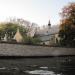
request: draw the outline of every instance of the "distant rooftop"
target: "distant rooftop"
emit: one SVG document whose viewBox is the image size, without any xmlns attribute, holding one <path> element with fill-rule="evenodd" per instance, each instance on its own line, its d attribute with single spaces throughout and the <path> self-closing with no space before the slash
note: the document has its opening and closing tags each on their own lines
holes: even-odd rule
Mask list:
<svg viewBox="0 0 75 75">
<path fill-rule="evenodd" d="M 40 30 L 36 32 L 36 34 L 41 35 L 46 35 L 55 34 L 59 32 L 59 25 L 55 25 L 50 28 L 47 27 L 49 26 L 42 28 L 44 29 L 40 29 Z"/>
</svg>

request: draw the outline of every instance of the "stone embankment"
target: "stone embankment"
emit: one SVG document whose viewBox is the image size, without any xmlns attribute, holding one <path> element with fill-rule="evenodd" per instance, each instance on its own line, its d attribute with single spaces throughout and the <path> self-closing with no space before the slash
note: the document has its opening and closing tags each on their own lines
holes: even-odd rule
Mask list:
<svg viewBox="0 0 75 75">
<path fill-rule="evenodd" d="M 0 43 L 0 56 L 54 56 L 67 55 L 75 55 L 75 48 L 69 48 L 55 47 L 50 47 L 36 46 L 26 45 L 14 44 L 10 44 Z"/>
</svg>

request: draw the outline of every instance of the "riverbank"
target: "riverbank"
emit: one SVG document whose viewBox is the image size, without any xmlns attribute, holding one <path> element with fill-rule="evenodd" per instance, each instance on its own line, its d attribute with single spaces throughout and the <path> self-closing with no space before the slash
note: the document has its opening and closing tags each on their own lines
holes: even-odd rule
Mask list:
<svg viewBox="0 0 75 75">
<path fill-rule="evenodd" d="M 36 56 L 34 57 L 41 56 L 57 56 L 70 55 L 75 55 L 75 48 L 66 48 L 62 47 L 64 48 L 60 47 L 50 47 L 44 46 L 46 47 L 42 46 L 39 46 L 27 45 L 13 44 L 0 43 L 0 56 L 22 56 L 26 57 L 31 56 L 31 57 Z"/>
<path fill-rule="evenodd" d="M 68 56 L 64 57 L 57 57 L 43 58 L 26 58 L 12 59 L 0 59 L 0 75 L 28 75 L 33 75 L 31 74 L 34 73 L 34 75 L 36 75 L 35 72 L 36 73 L 39 75 L 39 70 L 40 72 L 40 74 L 46 75 L 75 75 L 75 56 L 71 57 L 73 56 Z M 28 74 L 30 73 L 28 72 L 30 72 L 32 73 Z M 34 71 L 32 72 L 31 71 Z"/>
</svg>

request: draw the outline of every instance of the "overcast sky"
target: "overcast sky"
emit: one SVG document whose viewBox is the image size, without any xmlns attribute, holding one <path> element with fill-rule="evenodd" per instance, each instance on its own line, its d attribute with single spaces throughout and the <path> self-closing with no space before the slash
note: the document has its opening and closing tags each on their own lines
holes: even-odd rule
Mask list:
<svg viewBox="0 0 75 75">
<path fill-rule="evenodd" d="M 60 18 L 59 13 L 64 6 L 65 5 L 69 3 L 70 2 L 75 2 L 75 0 L 0 0 L 0 21 L 3 21 L 10 17 L 13 17 L 22 18 L 31 22 L 34 22 L 40 25 L 46 25 L 48 22 L 50 18 L 50 20 L 52 25 L 55 25 L 59 23 Z"/>
</svg>

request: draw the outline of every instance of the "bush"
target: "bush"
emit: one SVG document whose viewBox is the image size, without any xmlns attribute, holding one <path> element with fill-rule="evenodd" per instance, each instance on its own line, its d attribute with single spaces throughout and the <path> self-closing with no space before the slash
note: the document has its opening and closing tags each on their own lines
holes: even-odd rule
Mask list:
<svg viewBox="0 0 75 75">
<path fill-rule="evenodd" d="M 23 42 L 23 43 L 30 44 L 35 44 L 33 45 L 38 44 L 40 44 L 41 40 L 40 42 L 40 39 L 36 38 L 28 37 L 30 36 L 25 36 Z"/>
</svg>

